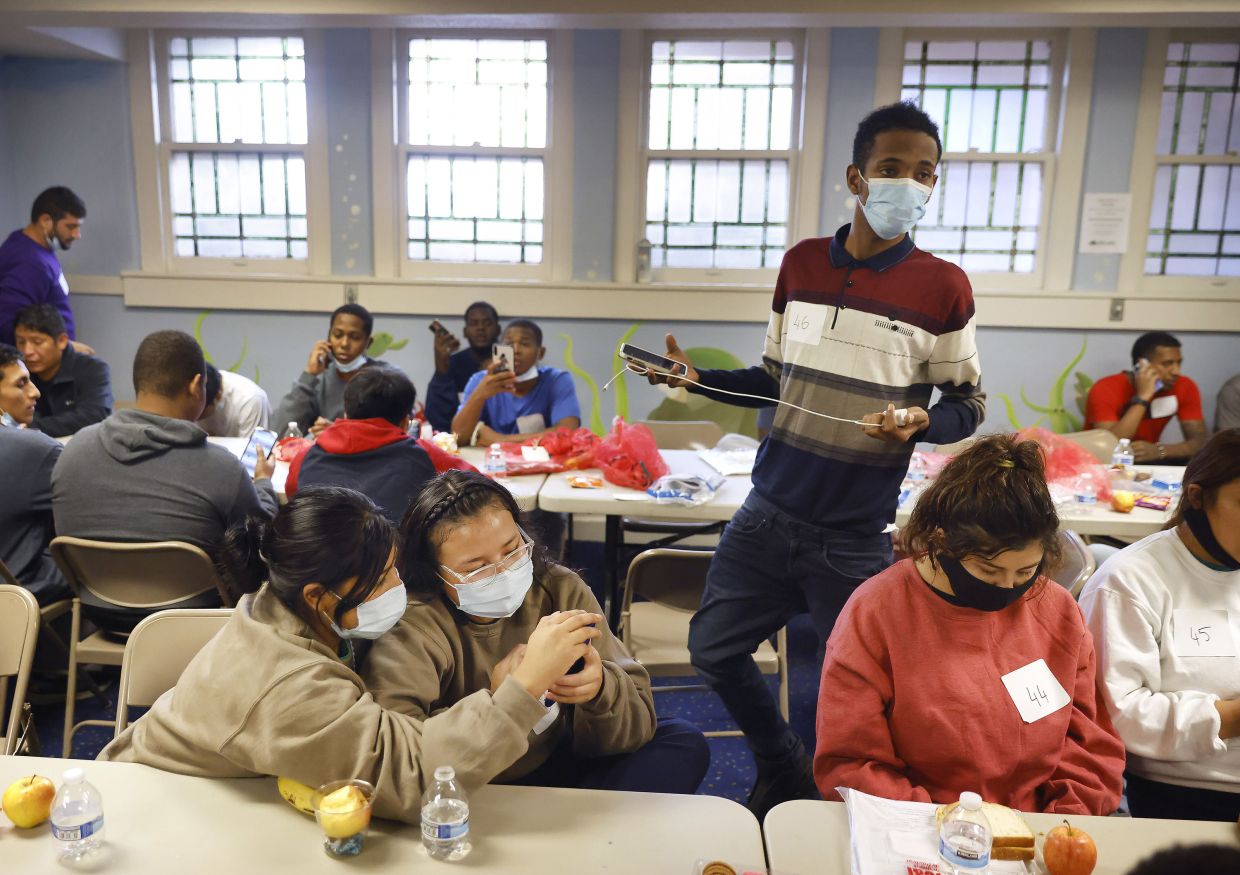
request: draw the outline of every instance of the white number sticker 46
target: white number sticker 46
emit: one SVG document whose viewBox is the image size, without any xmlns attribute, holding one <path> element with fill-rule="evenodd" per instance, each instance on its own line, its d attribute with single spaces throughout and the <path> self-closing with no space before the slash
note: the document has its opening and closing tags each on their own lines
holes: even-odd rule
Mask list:
<svg viewBox="0 0 1240 875">
<path fill-rule="evenodd" d="M 801 301 L 794 301 L 789 304 L 784 316 L 787 327 L 787 340 L 817 346 L 821 340 L 827 312 L 827 306 L 819 304 L 813 304 Z"/>
<path fill-rule="evenodd" d="M 1070 703 L 1071 698 L 1055 677 L 1043 659 L 1038 660 L 1005 675 L 1001 679 L 1025 723 L 1033 723 L 1059 710 Z"/>
</svg>

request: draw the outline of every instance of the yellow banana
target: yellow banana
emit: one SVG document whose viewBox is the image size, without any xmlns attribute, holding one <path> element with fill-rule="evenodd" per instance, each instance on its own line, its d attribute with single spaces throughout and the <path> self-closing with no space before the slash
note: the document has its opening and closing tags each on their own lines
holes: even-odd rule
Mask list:
<svg viewBox="0 0 1240 875">
<path fill-rule="evenodd" d="M 277 782 L 278 789 L 282 798 L 296 809 L 308 815 L 314 816 L 313 799 L 315 789 L 291 778 L 285 777 L 278 777 Z"/>
</svg>

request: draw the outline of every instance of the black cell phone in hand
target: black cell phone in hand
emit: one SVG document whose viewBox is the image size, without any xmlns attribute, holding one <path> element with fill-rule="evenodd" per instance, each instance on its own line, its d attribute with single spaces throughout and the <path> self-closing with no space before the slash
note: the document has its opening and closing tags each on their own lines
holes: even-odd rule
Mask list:
<svg viewBox="0 0 1240 875">
<path fill-rule="evenodd" d="M 568 675 L 580 673 L 584 669 L 586 660 L 584 656 L 574 662 L 567 672 Z M 595 624 L 588 624 L 591 628 L 595 628 Z"/>
</svg>

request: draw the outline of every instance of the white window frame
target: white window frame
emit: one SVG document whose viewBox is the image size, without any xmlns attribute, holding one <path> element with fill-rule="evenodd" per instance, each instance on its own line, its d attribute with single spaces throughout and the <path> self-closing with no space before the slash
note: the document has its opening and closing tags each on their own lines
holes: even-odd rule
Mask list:
<svg viewBox="0 0 1240 875">
<path fill-rule="evenodd" d="M 880 44 L 876 102 L 881 105 L 899 101 L 902 88 L 905 44 L 910 41 L 968 41 L 1045 40 L 1051 44 L 1045 139 L 1046 150 L 1039 153 L 944 152 L 940 162 L 972 163 L 1035 162 L 1042 164 L 1042 205 L 1034 270 L 1027 273 L 984 271 L 969 271 L 970 280 L 976 291 L 1022 294 L 1044 290 L 1065 290 L 1071 288 L 1073 260 L 1067 253 L 1075 253 L 1079 203 L 1093 74 L 1092 59 L 1096 34 L 1092 28 L 1065 29 L 983 29 L 896 28 L 884 30 Z M 1056 259 L 1048 265 L 1045 253 L 1057 253 Z"/>
<path fill-rule="evenodd" d="M 634 282 L 636 271 L 637 243 L 645 236 L 648 161 L 653 157 L 711 160 L 787 160 L 789 185 L 786 248 L 790 248 L 801 238 L 817 232 L 822 150 L 825 126 L 829 34 L 825 29 L 701 30 L 675 30 L 623 31 L 621 53 L 621 110 L 617 180 L 617 204 L 614 277 L 619 282 Z M 659 150 L 653 153 L 649 148 L 649 105 L 652 44 L 662 40 L 756 40 L 786 39 L 794 45 L 794 67 L 792 125 L 789 150 Z M 652 282 L 673 285 L 741 285 L 769 290 L 778 275 L 778 268 L 662 268 L 652 269 Z"/>
<path fill-rule="evenodd" d="M 573 41 L 571 31 L 515 30 L 404 29 L 393 31 L 375 31 L 372 36 L 373 89 L 377 99 L 371 116 L 374 147 L 373 171 L 375 180 L 392 179 L 393 186 L 375 185 L 375 275 L 413 279 L 498 280 L 537 282 L 562 282 L 572 278 L 572 187 L 573 165 L 572 98 Z M 546 147 L 542 150 L 511 147 L 424 146 L 408 144 L 408 41 L 417 38 L 546 40 L 548 48 L 548 126 Z M 407 257 L 407 167 L 410 154 L 506 156 L 542 156 L 543 162 L 544 196 L 543 223 L 543 261 L 539 264 L 413 260 Z M 391 93 L 391 102 L 382 96 Z"/>
<path fill-rule="evenodd" d="M 1127 250 L 1122 259 L 1119 288 L 1135 295 L 1173 299 L 1183 298 L 1240 300 L 1240 277 L 1176 275 L 1147 275 L 1144 270 L 1155 176 L 1158 166 L 1164 164 L 1229 164 L 1240 167 L 1240 156 L 1157 155 L 1156 150 L 1168 45 L 1174 42 L 1240 42 L 1240 30 L 1161 29 L 1148 32 L 1129 189 L 1132 194 L 1131 217 Z"/>
<path fill-rule="evenodd" d="M 158 243 L 160 266 L 170 272 L 190 274 L 263 275 L 328 275 L 331 271 L 329 232 L 329 187 L 325 140 L 325 102 L 322 73 L 324 43 L 320 32 L 296 29 L 228 30 L 218 28 L 161 30 L 152 32 L 150 39 L 140 39 L 146 45 L 152 82 L 148 86 L 154 104 L 150 157 L 157 163 L 157 183 L 158 213 L 148 210 L 142 225 L 144 236 L 153 232 Z M 294 36 L 302 37 L 305 50 L 307 105 L 307 144 L 226 144 L 182 143 L 173 141 L 169 57 L 169 45 L 172 38 L 260 36 L 265 35 Z M 306 259 L 190 257 L 176 255 L 170 177 L 171 157 L 174 152 L 288 154 L 302 154 L 306 166 L 307 254 Z M 135 155 L 141 159 L 149 145 L 135 141 Z M 143 270 L 150 270 L 146 262 L 156 254 L 154 248 L 144 251 Z M 142 99 L 142 88 L 135 89 L 131 76 L 131 93 Z M 139 57 L 130 62 L 145 74 Z M 135 116 L 135 129 L 145 128 Z M 158 229 L 153 228 L 151 218 L 157 221 Z"/>
</svg>

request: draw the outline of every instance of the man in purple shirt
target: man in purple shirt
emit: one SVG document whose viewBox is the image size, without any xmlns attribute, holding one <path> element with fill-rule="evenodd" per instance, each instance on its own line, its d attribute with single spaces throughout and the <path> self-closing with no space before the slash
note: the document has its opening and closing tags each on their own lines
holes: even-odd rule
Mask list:
<svg viewBox="0 0 1240 875">
<path fill-rule="evenodd" d="M 73 314 L 69 302 L 69 289 L 54 250 L 55 243 L 63 250 L 68 250 L 74 241 L 80 239 L 81 227 L 86 216 L 85 206 L 81 199 L 67 187 L 59 186 L 45 189 L 34 201 L 29 225 L 10 234 L 0 248 L 0 343 L 14 344 L 15 320 L 18 312 L 31 305 L 52 304 L 62 313 L 70 340 L 76 340 Z M 91 352 L 89 348 L 75 342 L 74 346 L 80 352 Z"/>
</svg>

